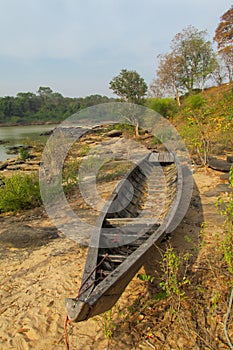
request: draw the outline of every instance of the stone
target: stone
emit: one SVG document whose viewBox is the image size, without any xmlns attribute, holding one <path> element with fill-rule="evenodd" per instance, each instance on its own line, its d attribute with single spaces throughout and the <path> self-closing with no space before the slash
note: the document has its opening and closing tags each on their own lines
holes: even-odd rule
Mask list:
<svg viewBox="0 0 233 350">
<path fill-rule="evenodd" d="M 7 168 L 8 164 L 8 162 L 2 162 L 0 165 L 0 170 L 3 170 Z"/>
<path fill-rule="evenodd" d="M 229 163 L 233 163 L 233 156 L 227 156 L 227 162 Z"/>
<path fill-rule="evenodd" d="M 208 166 L 213 169 L 216 170 L 224 172 L 229 172 L 231 167 L 231 163 L 230 163 L 225 160 L 213 157 L 208 160 Z"/>
<path fill-rule="evenodd" d="M 0 140 L 0 145 L 3 145 L 9 143 L 9 141 L 4 140 Z"/>
<path fill-rule="evenodd" d="M 112 130 L 106 133 L 105 136 L 112 137 L 120 137 L 122 135 L 122 131 L 114 129 L 115 130 Z"/>
</svg>

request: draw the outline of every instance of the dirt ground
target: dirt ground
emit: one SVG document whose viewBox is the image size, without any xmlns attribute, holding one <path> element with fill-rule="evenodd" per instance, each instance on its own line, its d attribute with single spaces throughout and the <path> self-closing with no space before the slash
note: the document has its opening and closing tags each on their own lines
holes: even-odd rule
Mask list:
<svg viewBox="0 0 233 350">
<path fill-rule="evenodd" d="M 18 350 L 25 350 L 30 349 L 41 350 L 66 349 L 64 338 L 64 323 L 66 315 L 64 301 L 66 297 L 75 297 L 80 285 L 87 249 L 81 246 L 65 237 L 60 237 L 45 213 L 42 209 L 35 209 L 13 216 L 0 215 L 0 263 L 1 275 L 0 298 L 0 349 L 5 350 L 11 349 Z M 211 170 L 196 169 L 194 174 L 195 186 L 192 201 L 186 217 L 172 235 L 171 244 L 176 250 L 181 252 L 185 251 L 193 253 L 193 267 L 200 267 L 203 250 L 194 252 L 193 245 L 200 237 L 201 223 L 206 222 L 205 240 L 211 242 L 218 231 L 221 235 L 223 220 L 216 210 L 215 205 L 218 196 L 228 191 L 227 176 L 223 176 L 223 173 Z M 186 349 L 199 348 L 178 340 L 174 333 L 163 339 L 164 344 L 161 348 L 161 339 L 165 336 L 161 333 L 157 344 L 144 337 L 132 337 L 133 330 L 128 327 L 122 327 L 120 336 L 113 337 L 111 341 L 104 336 L 104 331 L 111 326 L 109 319 L 101 317 L 77 324 L 69 325 L 69 332 L 70 350 L 141 349 Z M 140 298 L 148 299 L 156 287 L 158 257 L 150 256 L 141 271 L 156 277 L 151 287 L 136 277 L 132 280 L 120 299 L 118 304 L 120 309 L 127 308 Z M 153 321 L 150 329 L 151 337 L 158 333 L 155 323 Z M 218 349 L 228 349 L 224 339 Z M 166 315 L 166 310 L 160 309 L 161 315 Z M 151 310 L 151 320 L 156 317 Z M 212 349 L 207 346 L 198 349 Z M 144 315 L 138 318 L 143 321 Z M 148 323 L 144 326 L 148 328 Z M 185 239 L 188 235 L 189 240 Z"/>
</svg>

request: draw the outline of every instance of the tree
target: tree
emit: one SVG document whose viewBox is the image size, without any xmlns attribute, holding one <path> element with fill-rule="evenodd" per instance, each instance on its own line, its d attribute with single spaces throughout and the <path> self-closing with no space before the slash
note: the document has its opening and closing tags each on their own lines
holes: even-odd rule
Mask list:
<svg viewBox="0 0 233 350">
<path fill-rule="evenodd" d="M 129 114 L 127 117 L 135 126 L 135 134 L 137 138 L 139 135 L 139 125 L 138 118 L 135 114 L 134 104 L 142 104 L 144 100 L 144 96 L 146 95 L 147 91 L 147 85 L 144 80 L 137 72 L 133 70 L 129 71 L 125 69 L 122 69 L 119 75 L 113 78 L 110 82 L 110 87 L 114 93 L 118 95 L 123 101 L 131 103 Z"/>
<path fill-rule="evenodd" d="M 175 35 L 171 45 L 172 52 L 162 55 L 158 55 L 159 63 L 157 71 L 157 78 L 155 81 L 156 87 L 161 86 L 167 93 L 171 93 L 175 96 L 178 103 L 180 106 L 180 94 L 187 92 L 192 92 L 193 89 L 198 88 L 204 89 L 205 83 L 211 76 L 212 72 L 216 69 L 217 63 L 216 55 L 213 50 L 210 41 L 205 40 L 206 31 L 200 31 L 196 28 L 192 26 L 189 26 L 181 32 Z"/>
<path fill-rule="evenodd" d="M 205 39 L 207 32 L 205 31 L 200 31 L 196 28 L 192 26 L 188 26 L 187 28 L 183 29 L 183 31 L 175 35 L 171 47 L 175 56 L 175 57 L 179 58 L 179 62 L 180 68 L 179 72 L 180 76 L 180 83 L 190 92 L 195 88 L 199 88 L 204 89 L 205 82 L 210 76 L 213 71 L 216 67 L 216 56 L 211 45 L 211 42 Z"/>
<path fill-rule="evenodd" d="M 181 81 L 181 67 L 180 57 L 176 56 L 173 52 L 163 55 L 158 55 L 159 60 L 159 65 L 157 71 L 157 78 L 153 81 L 151 89 L 152 91 L 157 89 L 157 95 L 160 86 L 161 93 L 163 89 L 162 95 L 166 94 L 166 93 L 170 94 L 174 94 L 178 104 L 180 107 L 180 94 L 185 90 Z M 161 96 L 156 95 L 160 98 Z"/>
<path fill-rule="evenodd" d="M 214 39 L 215 40 L 217 44 L 218 52 L 225 64 L 226 69 L 227 69 L 229 81 L 233 81 L 233 4 L 230 9 L 224 13 L 221 17 L 221 21 L 216 29 Z"/>
<path fill-rule="evenodd" d="M 219 52 L 220 51 L 224 51 L 227 49 L 232 48 L 233 42 L 233 4 L 230 9 L 221 16 L 221 20 L 215 32 L 215 36 L 214 39 L 217 43 Z"/>
<path fill-rule="evenodd" d="M 110 83 L 110 87 L 116 95 L 117 95 L 124 101 L 137 104 L 142 104 L 144 96 L 146 95 L 147 91 L 147 85 L 144 80 L 137 72 L 133 70 L 129 71 L 125 69 L 122 69 L 119 75 L 113 78 Z"/>
<path fill-rule="evenodd" d="M 228 71 L 225 63 L 222 57 L 220 55 L 217 60 L 217 64 L 215 69 L 212 74 L 212 79 L 216 82 L 218 86 L 221 86 L 224 82 L 226 79 L 228 75 Z"/>
<path fill-rule="evenodd" d="M 38 91 L 37 91 L 40 97 L 46 97 L 44 98 L 51 97 L 53 93 L 53 90 L 49 87 L 39 87 Z"/>
</svg>

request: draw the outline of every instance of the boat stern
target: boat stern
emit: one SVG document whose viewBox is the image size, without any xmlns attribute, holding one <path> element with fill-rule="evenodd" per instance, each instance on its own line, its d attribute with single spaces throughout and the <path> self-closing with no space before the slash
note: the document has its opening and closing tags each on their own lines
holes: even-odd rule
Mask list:
<svg viewBox="0 0 233 350">
<path fill-rule="evenodd" d="M 66 298 L 68 299 L 65 299 L 65 304 L 67 313 L 69 320 L 74 322 L 78 322 L 86 320 L 89 316 L 90 312 L 90 308 L 89 304 L 83 301 L 75 299 L 70 298 Z"/>
</svg>

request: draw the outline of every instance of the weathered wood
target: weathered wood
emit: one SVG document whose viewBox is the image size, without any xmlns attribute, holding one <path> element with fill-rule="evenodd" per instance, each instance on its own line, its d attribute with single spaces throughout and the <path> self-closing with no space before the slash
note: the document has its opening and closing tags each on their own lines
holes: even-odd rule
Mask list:
<svg viewBox="0 0 233 350">
<path fill-rule="evenodd" d="M 155 220 L 153 219 L 146 218 L 148 219 L 146 219 L 142 217 L 140 218 L 135 218 L 129 217 L 131 218 L 108 218 L 105 223 L 114 226 L 123 226 L 123 228 L 126 224 L 127 226 L 134 225 L 150 225 L 155 223 Z"/>
<path fill-rule="evenodd" d="M 141 266 L 149 249 L 153 246 L 154 242 L 159 243 L 165 234 L 177 211 L 180 204 L 183 179 L 179 164 L 173 154 L 167 153 L 160 154 L 152 152 L 133 168 L 123 181 L 117 186 L 105 207 L 97 220 L 96 228 L 93 234 L 93 242 L 99 241 L 99 246 L 94 244 L 89 249 L 83 279 L 83 283 L 91 286 L 87 291 L 82 287 L 83 292 L 77 300 L 71 299 L 66 299 L 66 306 L 69 319 L 76 322 L 82 321 L 107 310 L 113 306 L 132 278 Z M 94 267 L 101 263 L 96 272 Z M 149 200 L 147 198 L 149 188 L 150 187 Z M 150 180 L 150 186 L 147 188 L 147 184 Z M 155 174 L 158 169 L 158 175 Z"/>
<path fill-rule="evenodd" d="M 127 257 L 128 256 L 118 255 L 113 255 L 109 254 L 107 259 L 113 262 L 122 263 Z M 101 254 L 100 252 L 99 257 L 102 258 L 106 255 L 105 254 Z"/>
</svg>

